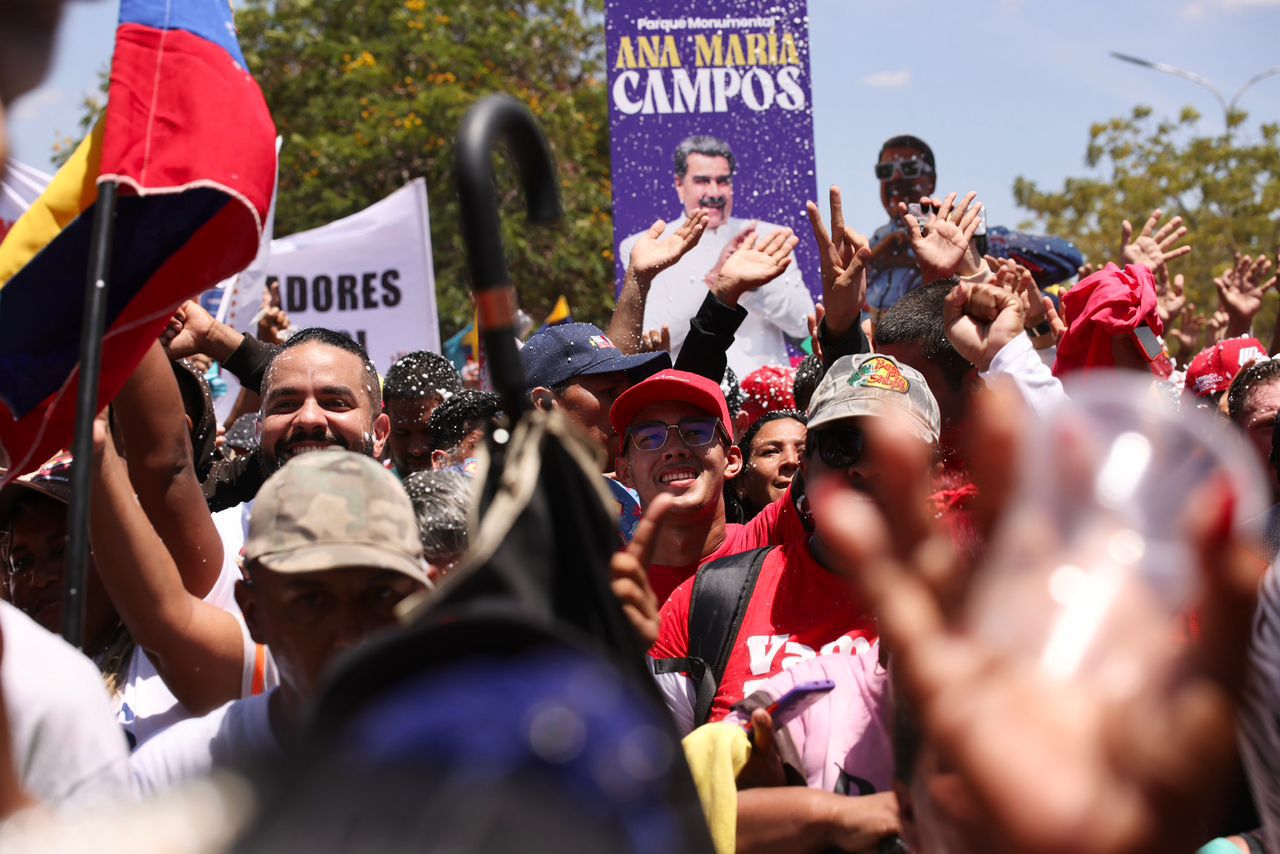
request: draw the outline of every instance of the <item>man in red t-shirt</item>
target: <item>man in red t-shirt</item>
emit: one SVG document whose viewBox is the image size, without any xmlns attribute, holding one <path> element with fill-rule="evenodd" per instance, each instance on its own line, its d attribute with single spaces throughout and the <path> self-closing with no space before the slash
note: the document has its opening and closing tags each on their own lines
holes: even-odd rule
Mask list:
<svg viewBox="0 0 1280 854">
<path fill-rule="evenodd" d="M 841 565 L 825 553 L 819 527 L 811 536 L 791 537 L 765 557 L 734 641 L 710 711 L 710 720 L 719 720 L 756 685 L 795 663 L 824 653 L 866 654 L 877 635 L 875 620 L 858 591 L 855 567 Z M 936 457 L 940 428 L 939 407 L 921 374 L 885 354 L 862 354 L 840 358 L 831 366 L 812 399 L 803 473 L 810 501 L 821 501 L 824 484 L 840 478 L 875 502 L 880 483 L 877 456 L 867 451 L 864 427 L 867 418 L 893 418 L 896 426 L 930 446 Z M 683 658 L 689 654 L 689 615 L 694 578 L 679 585 L 663 606 L 658 640 L 649 651 L 652 659 Z M 685 673 L 664 673 L 656 677 L 683 733 L 704 722 L 694 719 L 695 685 Z M 678 468 L 674 462 L 657 470 L 659 480 Z M 714 563 L 701 571 L 716 572 Z"/>
</svg>

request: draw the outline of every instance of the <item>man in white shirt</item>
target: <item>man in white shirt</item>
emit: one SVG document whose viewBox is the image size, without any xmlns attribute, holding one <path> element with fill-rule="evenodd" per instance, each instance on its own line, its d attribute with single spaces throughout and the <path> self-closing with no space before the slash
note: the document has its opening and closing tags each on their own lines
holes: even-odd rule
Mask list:
<svg viewBox="0 0 1280 854">
<path fill-rule="evenodd" d="M 648 294 L 643 323 L 645 330 L 669 327 L 672 359 L 677 358 L 688 328 L 725 260 L 751 233 L 763 238 L 785 226 L 732 217 L 735 163 L 729 144 L 714 137 L 699 135 L 682 140 L 675 152 L 675 190 L 684 210 L 681 217 L 667 224 L 672 232 L 697 210 L 707 211 L 709 219 L 700 240 L 678 262 L 655 277 Z M 814 310 L 814 302 L 794 262 L 774 280 L 741 298 L 740 303 L 748 312 L 728 353 L 728 364 L 740 378 L 767 364 L 790 364 L 784 335 L 803 339 L 808 333 L 807 318 Z M 619 257 L 629 265 L 633 246 L 647 231 L 628 236 L 620 245 Z"/>
<path fill-rule="evenodd" d="M 203 775 L 216 765 L 240 763 L 260 753 L 277 751 L 300 721 L 328 666 L 341 654 L 375 632 L 396 625 L 395 608 L 405 598 L 429 586 L 413 505 L 398 480 L 369 456 L 342 450 L 326 450 L 295 456 L 259 490 L 244 550 L 246 580 L 239 583 L 237 597 L 254 641 L 270 646 L 280 677 L 280 687 L 267 694 L 234 701 L 202 717 L 178 723 L 145 744 L 130 759 L 135 788 L 147 795 L 182 780 Z"/>
</svg>

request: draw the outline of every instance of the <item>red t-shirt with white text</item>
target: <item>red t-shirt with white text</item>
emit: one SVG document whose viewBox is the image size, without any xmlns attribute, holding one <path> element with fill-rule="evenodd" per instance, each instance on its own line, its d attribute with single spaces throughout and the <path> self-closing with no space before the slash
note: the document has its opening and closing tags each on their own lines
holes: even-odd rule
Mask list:
<svg viewBox="0 0 1280 854">
<path fill-rule="evenodd" d="M 865 602 L 853 592 L 848 580 L 822 567 L 813 558 L 805 538 L 777 547 L 765 559 L 712 707 L 710 721 L 720 720 L 758 684 L 798 662 L 824 654 L 871 654 L 871 644 L 877 636 L 876 622 Z M 662 609 L 659 637 L 648 653 L 655 659 L 685 657 L 688 652 L 688 622 L 693 580 L 689 578 L 674 591 Z"/>
</svg>

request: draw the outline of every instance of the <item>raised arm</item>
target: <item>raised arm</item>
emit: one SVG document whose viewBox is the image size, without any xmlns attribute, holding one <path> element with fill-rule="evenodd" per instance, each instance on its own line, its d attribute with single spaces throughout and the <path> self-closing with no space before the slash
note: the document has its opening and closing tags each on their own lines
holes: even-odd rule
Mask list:
<svg viewBox="0 0 1280 854">
<path fill-rule="evenodd" d="M 645 307 L 650 286 L 658 274 L 676 263 L 698 243 L 705 229 L 709 215 L 706 211 L 698 210 L 678 228 L 664 238 L 665 225 L 660 219 L 633 245 L 627 267 L 622 291 L 607 331 L 609 337 L 622 352 L 632 354 L 640 352 Z"/>
<path fill-rule="evenodd" d="M 221 541 L 208 510 L 194 466 L 189 430 L 183 417 L 184 405 L 171 364 L 159 342 L 154 343 L 115 401 L 115 413 L 127 447 L 128 473 L 142 508 L 176 564 L 187 592 L 203 599 L 214 586 L 222 570 L 224 556 Z"/>
<path fill-rule="evenodd" d="M 91 519 L 91 540 L 97 571 L 112 602 L 137 645 L 148 653 L 159 674 L 178 700 L 193 714 L 202 714 L 240 696 L 245 653 L 243 635 L 238 621 L 230 614 L 186 590 L 176 564 L 136 499 L 127 467 L 110 438 L 105 416 L 100 416 L 94 426 L 93 485 Z"/>
<path fill-rule="evenodd" d="M 867 264 L 873 256 L 867 238 L 844 224 L 840 189 L 832 185 L 829 195 L 831 218 L 830 232 L 822 219 L 817 203 L 807 202 L 807 212 L 819 251 L 824 313 L 818 324 L 818 336 L 821 343 L 821 356 L 825 368 L 841 356 L 867 352 L 870 348 L 860 324 L 861 312 L 867 289 Z"/>
</svg>

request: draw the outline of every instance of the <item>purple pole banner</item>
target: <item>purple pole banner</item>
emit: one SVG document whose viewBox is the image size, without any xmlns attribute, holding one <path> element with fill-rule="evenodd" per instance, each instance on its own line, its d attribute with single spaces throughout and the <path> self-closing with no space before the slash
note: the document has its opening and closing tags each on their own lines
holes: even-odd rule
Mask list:
<svg viewBox="0 0 1280 854">
<path fill-rule="evenodd" d="M 610 88 L 615 259 L 619 290 L 634 242 L 660 218 L 671 232 L 699 207 L 711 215 L 700 243 L 675 266 L 657 275 L 647 298 L 644 329 L 670 328 L 674 358 L 708 292 L 708 279 L 736 245 L 735 240 L 754 224 L 757 236 L 790 226 L 800 238 L 793 262 L 781 276 L 739 301 L 748 313 L 729 352 L 729 365 L 740 378 L 766 364 L 790 364 L 797 342 L 807 337 L 807 318 L 821 289 L 817 252 L 805 212 L 805 201 L 817 198 L 806 0 L 705 0 L 696 4 L 671 0 L 606 0 L 606 33 Z"/>
</svg>

